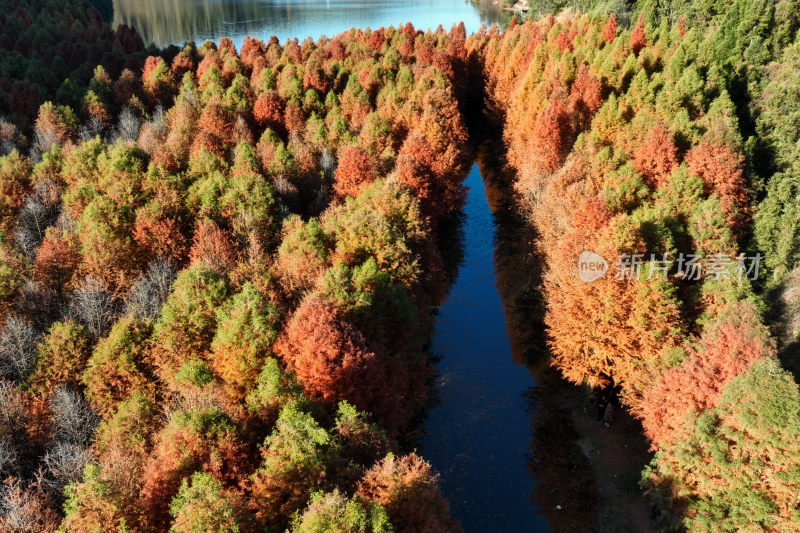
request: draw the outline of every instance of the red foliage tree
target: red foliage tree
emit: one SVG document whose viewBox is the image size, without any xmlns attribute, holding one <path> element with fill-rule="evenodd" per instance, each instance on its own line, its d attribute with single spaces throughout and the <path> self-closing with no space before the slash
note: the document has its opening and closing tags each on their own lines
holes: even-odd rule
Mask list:
<svg viewBox="0 0 800 533">
<path fill-rule="evenodd" d="M 197 124 L 198 132 L 192 145 L 191 152 L 193 155 L 198 153 L 203 149 L 222 158 L 226 157 L 227 151 L 232 143 L 233 125 L 227 114 L 217 98 L 210 101 L 204 109 Z"/>
<path fill-rule="evenodd" d="M 305 116 L 301 107 L 296 101 L 290 101 L 286 106 L 284 114 L 286 130 L 290 133 L 302 133 L 305 128 Z"/>
<path fill-rule="evenodd" d="M 602 36 L 605 43 L 610 43 L 616 38 L 617 28 L 617 22 L 615 14 L 611 13 L 605 26 L 602 32 Z"/>
<path fill-rule="evenodd" d="M 411 22 L 407 22 L 403 27 L 402 32 L 409 38 L 412 43 L 414 42 L 417 34 L 416 30 Z"/>
<path fill-rule="evenodd" d="M 302 56 L 302 52 L 301 48 L 298 44 L 297 37 L 289 41 L 285 47 L 285 51 L 290 59 L 296 64 L 303 64 Z"/>
<path fill-rule="evenodd" d="M 404 142 L 399 153 L 395 167 L 395 175 L 398 180 L 411 188 L 415 195 L 419 200 L 424 213 L 430 216 L 437 212 L 438 204 L 437 200 L 433 195 L 433 184 L 434 178 L 430 169 L 434 156 L 433 151 L 422 135 L 412 134 Z"/>
<path fill-rule="evenodd" d="M 378 178 L 377 170 L 373 161 L 368 152 L 363 147 L 352 145 L 343 148 L 340 153 L 339 158 L 339 163 L 334 174 L 334 191 L 339 198 L 343 199 L 348 196 L 356 197 L 362 188 Z"/>
<path fill-rule="evenodd" d="M 132 97 L 140 92 L 141 88 L 140 82 L 132 71 L 128 69 L 124 69 L 113 86 L 115 101 L 118 105 L 122 106 L 127 105 Z"/>
<path fill-rule="evenodd" d="M 173 59 L 171 67 L 175 79 L 180 80 L 186 72 L 190 72 L 194 71 L 194 63 L 189 55 L 184 51 L 180 51 Z"/>
<path fill-rule="evenodd" d="M 417 48 L 417 55 L 416 53 L 417 64 L 421 66 L 426 66 L 431 64 L 433 59 L 433 50 L 430 45 L 423 41 Z"/>
<path fill-rule="evenodd" d="M 306 65 L 303 80 L 303 86 L 305 90 L 313 89 L 324 96 L 328 91 L 329 86 L 326 74 L 325 73 L 320 62 L 316 57 L 312 55 Z"/>
<path fill-rule="evenodd" d="M 197 68 L 196 75 L 197 80 L 202 80 L 207 72 L 212 68 L 214 68 L 221 73 L 223 67 L 223 63 L 216 51 L 213 51 L 206 54 L 200 62 Z"/>
<path fill-rule="evenodd" d="M 19 210 L 23 205 L 31 184 L 32 163 L 18 152 L 13 152 L 8 156 L 0 161 L 0 221 L 6 231 L 11 230 L 16 222 L 16 217 Z"/>
<path fill-rule="evenodd" d="M 715 323 L 710 324 L 703 333 L 696 347 L 691 348 L 688 355 L 681 365 L 665 372 L 645 396 L 639 412 L 646 435 L 657 446 L 665 446 L 675 441 L 685 434 L 680 421 L 691 409 L 699 412 L 713 407 L 723 387 L 737 376 L 745 372 L 752 363 L 775 353 L 768 331 L 761 323 L 756 308 L 750 302 L 741 302 L 726 310 Z"/>
<path fill-rule="evenodd" d="M 590 126 L 592 117 L 600 108 L 603 102 L 602 93 L 602 88 L 599 80 L 594 76 L 590 74 L 585 64 L 579 68 L 578 73 L 570 89 L 570 103 L 576 115 L 576 125 L 579 130 L 585 130 Z"/>
<path fill-rule="evenodd" d="M 162 57 L 150 56 L 146 60 L 142 76 L 142 84 L 145 95 L 150 103 L 154 105 L 158 103 L 164 104 L 168 104 L 172 94 L 172 86 L 173 82 L 171 72 Z"/>
<path fill-rule="evenodd" d="M 72 123 L 65 114 L 62 108 L 58 108 L 48 101 L 40 107 L 35 126 L 36 132 L 45 143 L 55 143 L 61 146 L 67 147 L 72 145 L 77 137 L 75 129 L 76 124 Z"/>
<path fill-rule="evenodd" d="M 553 93 L 547 104 L 539 113 L 533 126 L 531 146 L 535 160 L 535 165 L 540 171 L 551 172 L 557 169 L 561 164 L 568 148 L 567 144 L 570 134 L 569 114 L 566 101 L 561 93 Z"/>
<path fill-rule="evenodd" d="M 227 417 L 211 408 L 201 413 L 176 413 L 157 438 L 153 451 L 145 467 L 141 497 L 143 506 L 147 510 L 150 525 L 156 529 L 169 522 L 168 513 L 169 503 L 178 490 L 182 481 L 198 470 L 205 471 L 227 486 L 235 484 L 238 477 L 244 475 L 243 468 L 246 461 L 242 448 Z"/>
<path fill-rule="evenodd" d="M 573 51 L 573 46 L 572 39 L 570 36 L 570 27 L 565 27 L 560 31 L 555 40 L 555 44 L 559 51 L 563 53 L 565 50 Z"/>
<path fill-rule="evenodd" d="M 253 117 L 257 124 L 262 127 L 267 127 L 278 133 L 284 132 L 283 115 L 284 117 L 284 105 L 276 90 L 269 90 L 261 93 L 256 99 L 253 109 Z"/>
<path fill-rule="evenodd" d="M 383 27 L 370 33 L 369 44 L 373 51 L 380 51 L 385 41 L 384 31 Z"/>
<path fill-rule="evenodd" d="M 265 54 L 266 50 L 266 46 L 262 41 L 246 36 L 243 42 L 240 52 L 240 60 L 245 67 L 252 70 L 255 66 L 257 59 Z"/>
<path fill-rule="evenodd" d="M 237 262 L 236 250 L 228 233 L 217 226 L 214 222 L 206 220 L 199 223 L 195 232 L 192 246 L 189 253 L 191 262 L 203 262 L 216 271 L 220 273 L 231 271 L 235 266 Z"/>
<path fill-rule="evenodd" d="M 646 46 L 646 37 L 644 27 L 644 14 L 639 14 L 636 22 L 632 30 L 630 38 L 630 44 L 634 54 L 638 55 L 641 49 Z"/>
<path fill-rule="evenodd" d="M 396 533 L 415 533 L 423 531 L 430 533 L 459 533 L 461 529 L 458 524 L 449 517 L 448 503 L 441 494 L 438 483 L 438 475 L 433 472 L 430 465 L 415 453 L 400 458 L 391 455 L 373 466 L 363 477 L 358 488 L 358 494 L 368 500 L 375 501 L 385 508 Z"/>
<path fill-rule="evenodd" d="M 187 249 L 187 240 L 181 231 L 178 220 L 163 213 L 146 207 L 138 210 L 133 230 L 133 238 L 149 260 L 156 258 L 163 258 L 176 265 L 181 264 L 185 257 Z"/>
<path fill-rule="evenodd" d="M 236 56 L 236 51 L 235 46 L 230 38 L 231 37 L 222 37 L 219 42 L 218 51 L 221 57 L 225 58 L 231 56 Z"/>
<path fill-rule="evenodd" d="M 74 236 L 65 235 L 60 232 L 50 230 L 46 234 L 44 239 L 37 251 L 34 261 L 32 275 L 35 280 L 45 286 L 49 286 L 59 291 L 69 282 L 80 261 L 78 245 Z"/>
<path fill-rule="evenodd" d="M 682 15 L 679 16 L 677 23 L 677 27 L 679 31 L 679 33 L 682 38 L 685 36 L 686 32 L 686 16 L 682 14 Z"/>
<path fill-rule="evenodd" d="M 346 50 L 341 38 L 338 35 L 329 41 L 327 49 L 328 56 L 333 60 L 341 61 L 345 59 L 347 55 Z"/>
<path fill-rule="evenodd" d="M 671 132 L 664 125 L 659 123 L 650 132 L 639 147 L 633 151 L 633 169 L 641 174 L 648 185 L 654 189 L 664 184 L 678 163 L 677 148 L 673 141 Z"/>
<path fill-rule="evenodd" d="M 743 177 L 744 157 L 730 146 L 725 144 L 718 144 L 703 140 L 686 154 L 685 160 L 691 172 L 703 179 L 705 194 L 711 194 L 716 193 L 719 197 L 721 206 L 725 214 L 727 223 L 736 232 L 741 229 L 742 224 L 746 222 L 748 202 L 748 191 Z"/>
<path fill-rule="evenodd" d="M 290 319 L 283 333 L 274 346 L 274 351 L 297 377 L 306 395 L 332 406 L 344 399 L 359 409 L 373 412 L 386 410 L 380 408 L 391 393 L 387 389 L 384 356 L 367 346 L 363 335 L 344 319 L 332 304 L 313 298 L 306 298 Z"/>
</svg>

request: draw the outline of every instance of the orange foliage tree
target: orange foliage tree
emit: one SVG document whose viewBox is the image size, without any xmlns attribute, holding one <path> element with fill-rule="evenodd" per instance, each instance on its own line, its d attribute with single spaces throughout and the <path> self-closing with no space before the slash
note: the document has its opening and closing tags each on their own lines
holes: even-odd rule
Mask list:
<svg viewBox="0 0 800 533">
<path fill-rule="evenodd" d="M 685 415 L 690 411 L 702 412 L 713 407 L 722 388 L 737 376 L 745 372 L 750 365 L 756 361 L 775 354 L 775 350 L 766 327 L 762 325 L 757 311 L 751 302 L 740 302 L 726 309 L 715 322 L 706 327 L 696 345 L 689 348 L 688 353 L 680 365 L 664 372 L 645 396 L 639 411 L 645 432 L 655 447 L 668 445 L 685 436 L 682 422 Z"/>
<path fill-rule="evenodd" d="M 338 310 L 330 303 L 311 297 L 305 299 L 291 318 L 282 334 L 275 343 L 274 351 L 295 375 L 307 395 L 333 406 L 340 400 L 346 400 L 360 410 L 383 414 L 388 412 L 387 403 L 393 403 L 393 392 L 386 387 L 387 372 L 385 355 L 367 344 L 362 334 L 343 318 Z M 394 405 L 397 409 L 401 409 L 400 405 Z"/>
<path fill-rule="evenodd" d="M 438 485 L 438 476 L 432 470 L 430 465 L 415 453 L 406 456 L 398 457 L 390 455 L 376 464 L 365 474 L 358 487 L 358 494 L 364 498 L 379 503 L 385 508 L 396 533 L 412 533 L 423 531 L 434 533 L 460 533 L 461 527 L 449 517 L 448 504 L 441 494 Z"/>
<path fill-rule="evenodd" d="M 365 149 L 356 145 L 343 147 L 340 153 L 338 165 L 334 174 L 334 191 L 339 198 L 343 199 L 348 196 L 356 197 L 362 188 L 378 178 L 378 174 L 373 160 Z"/>
<path fill-rule="evenodd" d="M 611 13 L 604 27 L 602 34 L 603 39 L 606 44 L 610 43 L 616 38 L 617 28 L 617 22 L 615 14 Z"/>
<path fill-rule="evenodd" d="M 664 125 L 659 123 L 651 130 L 640 145 L 634 150 L 632 163 L 634 169 L 642 175 L 648 185 L 654 189 L 664 184 L 675 167 L 678 163 L 677 148 L 673 142 L 672 135 Z"/>
<path fill-rule="evenodd" d="M 717 194 L 728 225 L 735 233 L 739 233 L 743 224 L 747 221 L 749 197 L 743 175 L 744 159 L 742 155 L 728 145 L 710 142 L 704 139 L 686 154 L 685 160 L 691 172 L 702 178 L 706 194 Z"/>
<path fill-rule="evenodd" d="M 630 35 L 630 44 L 634 54 L 638 55 L 641 49 L 646 46 L 646 38 L 644 26 L 644 14 L 639 14 L 639 15 Z"/>
</svg>

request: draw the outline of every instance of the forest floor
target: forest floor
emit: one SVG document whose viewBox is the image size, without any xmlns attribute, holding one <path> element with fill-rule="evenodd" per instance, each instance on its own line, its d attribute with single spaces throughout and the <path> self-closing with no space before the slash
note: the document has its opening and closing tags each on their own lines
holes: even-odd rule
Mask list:
<svg viewBox="0 0 800 533">
<path fill-rule="evenodd" d="M 582 531 L 604 533 L 657 531 L 651 518 L 651 506 L 638 485 L 642 469 L 651 459 L 639 422 L 621 409 L 616 409 L 614 422 L 609 429 L 597 420 L 596 405 L 589 390 L 566 383 L 549 365 L 543 325 L 544 306 L 538 291 L 540 285 L 540 267 L 533 252 L 533 231 L 519 217 L 512 199 L 513 172 L 489 145 L 484 145 L 479 151 L 478 162 L 485 185 L 487 197 L 498 227 L 495 260 L 498 290 L 505 310 L 508 333 L 515 362 L 526 365 L 537 384 L 531 395 L 531 472 L 536 484 L 533 502 L 548 520 L 553 532 Z"/>
</svg>

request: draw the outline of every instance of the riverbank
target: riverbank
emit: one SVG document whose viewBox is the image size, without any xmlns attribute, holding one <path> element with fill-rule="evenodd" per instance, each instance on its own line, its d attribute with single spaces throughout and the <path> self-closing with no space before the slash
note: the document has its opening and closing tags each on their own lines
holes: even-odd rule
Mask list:
<svg viewBox="0 0 800 533">
<path fill-rule="evenodd" d="M 497 274 L 497 285 L 506 317 L 507 330 L 515 362 L 526 364 L 537 385 L 531 395 L 530 421 L 532 434 L 530 471 L 536 482 L 534 499 L 553 531 L 636 532 L 654 531 L 650 518 L 650 506 L 638 485 L 641 470 L 650 457 L 640 424 L 626 413 L 619 411 L 612 428 L 605 428 L 595 417 L 596 412 L 589 390 L 568 384 L 549 365 L 543 322 L 544 306 L 539 292 L 541 273 L 540 266 L 533 252 L 534 232 L 522 219 L 514 202 L 512 185 L 515 173 L 502 157 L 500 148 L 485 142 L 478 151 L 478 163 L 498 230 L 494 261 Z"/>
</svg>

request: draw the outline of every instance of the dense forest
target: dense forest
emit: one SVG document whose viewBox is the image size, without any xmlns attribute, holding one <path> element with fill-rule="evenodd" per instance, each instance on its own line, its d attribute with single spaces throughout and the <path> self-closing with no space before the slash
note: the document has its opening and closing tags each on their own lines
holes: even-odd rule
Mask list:
<svg viewBox="0 0 800 533">
<path fill-rule="evenodd" d="M 800 395 L 794 377 L 779 366 L 777 347 L 792 364 L 789 345 L 795 339 L 795 232 L 797 114 L 796 72 L 789 64 L 796 59 L 794 7 L 784 1 L 768 8 L 758 2 L 738 2 L 709 22 L 688 8 L 672 23 L 656 11 L 639 13 L 628 30 L 619 26 L 615 17 L 563 14 L 470 36 L 468 48 L 482 58 L 489 107 L 502 120 L 509 160 L 519 173 L 515 186 L 521 206 L 537 233 L 536 251 L 544 262 L 545 321 L 553 363 L 569 381 L 594 387 L 616 386 L 626 407 L 641 420 L 655 455 L 643 474 L 642 487 L 668 512 L 661 517 L 665 527 L 704 531 L 792 531 L 800 527 L 800 448 Z M 577 258 L 588 250 L 608 260 L 607 275 L 588 284 L 577 275 Z M 761 317 L 777 306 L 786 307 L 775 326 L 783 331 L 778 347 Z M 760 254 L 765 257 L 757 279 L 746 259 Z"/>
<path fill-rule="evenodd" d="M 11 531 L 239 531 L 264 530 L 455 531 L 431 468 L 418 454 L 403 454 L 405 432 L 426 402 L 432 365 L 423 348 L 434 307 L 448 284 L 433 236 L 439 220 L 462 205 L 462 182 L 471 160 L 453 79 L 466 77 L 465 29 L 424 34 L 410 26 L 350 33 L 315 42 L 247 40 L 238 54 L 229 40 L 184 48 L 169 63 L 162 56 L 149 56 L 139 72 L 125 68 L 115 77 L 97 66 L 79 108 L 47 102 L 37 111 L 26 156 L 20 140 L 0 161 L 2 188 L 2 402 L 3 527 Z"/>
<path fill-rule="evenodd" d="M 800 394 L 794 375 L 800 323 L 800 217 L 799 10 L 796 1 L 668 2 L 586 6 L 494 27 L 467 36 L 464 25 L 425 32 L 406 26 L 358 29 L 315 40 L 246 39 L 238 51 L 230 39 L 148 50 L 134 28 L 111 28 L 89 3 L 28 0 L 0 12 L 0 475 L 0 530 L 15 532 L 165 531 L 458 532 L 430 464 L 414 451 L 413 433 L 430 401 L 433 366 L 427 347 L 436 307 L 446 296 L 450 279 L 438 238 L 441 225 L 463 207 L 465 178 L 484 132 L 501 129 L 518 207 L 537 236 L 530 245 L 543 265 L 541 292 L 548 358 L 575 385 L 616 391 L 625 407 L 640 420 L 654 457 L 642 474 L 641 488 L 657 505 L 663 530 L 722 531 L 797 531 L 800 527 Z M 578 276 L 579 257 L 588 250 L 609 262 L 606 274 L 587 283 Z"/>
</svg>

